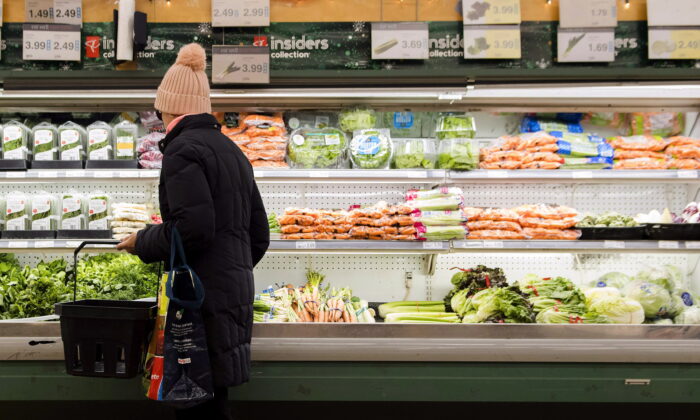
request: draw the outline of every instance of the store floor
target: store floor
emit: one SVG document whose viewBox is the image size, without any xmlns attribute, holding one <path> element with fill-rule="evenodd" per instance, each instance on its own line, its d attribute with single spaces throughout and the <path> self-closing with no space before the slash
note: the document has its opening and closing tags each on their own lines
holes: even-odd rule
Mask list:
<svg viewBox="0 0 700 420">
<path fill-rule="evenodd" d="M 350 403 L 309 403 L 272 403 L 268 402 L 252 403 L 233 403 L 232 408 L 236 420 L 258 420 L 280 418 L 287 420 L 307 420 L 320 416 L 331 417 L 335 420 L 385 420 L 390 419 L 413 420 L 460 418 L 488 418 L 493 419 L 522 418 L 525 413 L 542 414 L 545 408 L 549 414 L 558 413 L 569 420 L 600 418 L 603 413 L 624 413 L 625 418 L 665 418 L 672 412 L 674 417 L 695 416 L 700 409 L 700 404 L 570 404 L 524 403 Z M 47 419 L 94 420 L 168 420 L 172 418 L 171 409 L 155 403 L 113 402 L 44 402 L 37 401 L 30 403 L 0 402 L 0 420 L 43 420 Z"/>
</svg>

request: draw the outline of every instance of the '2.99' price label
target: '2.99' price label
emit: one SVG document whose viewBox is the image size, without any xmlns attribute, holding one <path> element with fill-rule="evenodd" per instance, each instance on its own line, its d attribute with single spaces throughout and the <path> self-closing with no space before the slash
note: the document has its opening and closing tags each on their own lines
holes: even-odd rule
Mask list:
<svg viewBox="0 0 700 420">
<path fill-rule="evenodd" d="M 371 36 L 372 59 L 429 59 L 429 34 L 427 22 L 400 22 L 398 23 L 372 23 Z"/>
<path fill-rule="evenodd" d="M 212 83 L 217 84 L 269 84 L 270 60 L 270 52 L 269 47 L 245 46 L 213 46 L 212 69 Z"/>
<path fill-rule="evenodd" d="M 80 61 L 81 57 L 81 37 L 80 26 L 76 25 L 50 24 L 23 24 L 23 60 L 60 61 Z"/>
<path fill-rule="evenodd" d="M 270 25 L 270 0 L 212 0 L 212 27 L 257 27 Z"/>
</svg>

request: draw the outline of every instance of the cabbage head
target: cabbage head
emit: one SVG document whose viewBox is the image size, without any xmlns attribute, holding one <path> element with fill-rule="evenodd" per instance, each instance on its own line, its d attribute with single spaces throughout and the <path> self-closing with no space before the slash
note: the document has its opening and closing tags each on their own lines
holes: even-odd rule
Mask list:
<svg viewBox="0 0 700 420">
<path fill-rule="evenodd" d="M 623 295 L 639 302 L 644 309 L 644 313 L 647 318 L 654 318 L 667 316 L 672 307 L 673 302 L 669 291 L 657 284 L 641 281 L 634 281 L 626 286 L 623 290 Z"/>
<path fill-rule="evenodd" d="M 643 324 L 645 317 L 645 313 L 641 304 L 635 300 L 628 298 L 624 298 L 619 296 L 600 296 L 594 299 L 589 305 L 589 309 L 607 317 L 611 323 L 622 324 Z"/>
<path fill-rule="evenodd" d="M 688 308 L 679 315 L 674 318 L 674 322 L 677 324 L 700 324 L 700 307 L 694 306 Z"/>
<path fill-rule="evenodd" d="M 591 287 L 613 287 L 621 289 L 632 280 L 628 275 L 620 272 L 611 272 L 602 276 L 595 281 L 590 284 Z"/>
<path fill-rule="evenodd" d="M 595 287 L 587 289 L 583 292 L 586 297 L 586 301 L 588 305 L 597 300 L 602 298 L 611 297 L 620 297 L 621 293 L 619 289 L 614 287 Z"/>
</svg>

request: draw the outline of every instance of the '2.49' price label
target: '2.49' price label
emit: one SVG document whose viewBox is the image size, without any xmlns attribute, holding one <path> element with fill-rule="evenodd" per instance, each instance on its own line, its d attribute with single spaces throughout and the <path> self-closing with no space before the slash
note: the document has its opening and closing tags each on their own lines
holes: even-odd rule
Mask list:
<svg viewBox="0 0 700 420">
<path fill-rule="evenodd" d="M 686 29 L 662 28 L 649 28 L 649 59 L 700 59 L 700 28 Z"/>
<path fill-rule="evenodd" d="M 270 52 L 269 47 L 245 46 L 213 46 L 212 71 L 212 83 L 219 84 L 269 84 L 270 58 Z"/>
<path fill-rule="evenodd" d="M 23 24 L 23 60 L 64 61 L 80 61 L 81 57 L 81 50 L 80 46 L 81 37 L 80 26 L 76 25 L 52 24 Z"/>
<path fill-rule="evenodd" d="M 427 22 L 399 22 L 397 23 L 372 23 L 371 37 L 372 59 L 429 59 L 429 34 Z"/>
<path fill-rule="evenodd" d="M 270 25 L 270 0 L 212 0 L 212 27 L 257 27 Z"/>
</svg>

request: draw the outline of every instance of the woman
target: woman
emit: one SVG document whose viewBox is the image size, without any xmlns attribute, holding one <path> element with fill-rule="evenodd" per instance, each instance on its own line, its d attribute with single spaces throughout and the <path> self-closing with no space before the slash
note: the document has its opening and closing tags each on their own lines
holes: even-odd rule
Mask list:
<svg viewBox="0 0 700 420">
<path fill-rule="evenodd" d="M 252 305 L 254 294 L 253 268 L 261 259 L 269 246 L 269 231 L 265 209 L 255 182 L 251 165 L 237 146 L 221 133 L 219 123 L 211 114 L 210 92 L 206 72 L 206 53 L 199 44 L 189 44 L 181 49 L 174 65 L 169 68 L 158 89 L 155 106 L 167 128 L 167 134 L 159 146 L 164 155 L 159 187 L 159 201 L 164 224 L 152 226 L 126 238 L 116 248 L 138 255 L 144 262 L 169 261 L 171 230 L 175 225 L 181 235 L 188 263 L 201 279 L 205 288 L 205 300 L 202 308 L 215 387 L 215 399 L 177 414 L 177 419 L 231 419 L 227 406 L 227 387 L 239 385 L 248 381 L 250 368 L 250 346 L 253 317 Z"/>
</svg>

